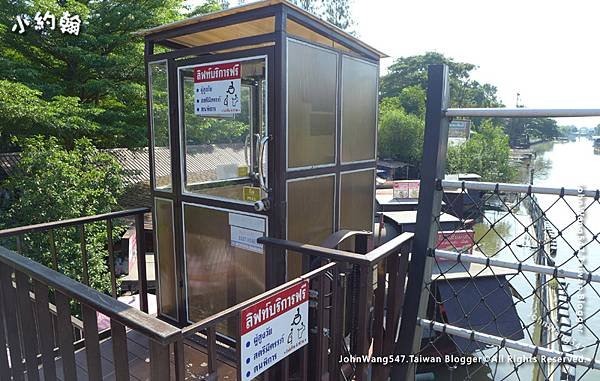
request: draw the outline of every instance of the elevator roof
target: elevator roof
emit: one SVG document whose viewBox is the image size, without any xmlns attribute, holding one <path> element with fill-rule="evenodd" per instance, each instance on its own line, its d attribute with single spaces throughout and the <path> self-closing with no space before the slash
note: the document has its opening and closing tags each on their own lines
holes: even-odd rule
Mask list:
<svg viewBox="0 0 600 381">
<path fill-rule="evenodd" d="M 283 12 L 287 15 L 285 32 L 291 36 L 297 36 L 309 41 L 314 42 L 344 51 L 354 51 L 356 46 L 367 50 L 372 54 L 380 58 L 388 56 L 346 32 L 285 0 L 264 0 L 203 15 L 196 16 L 137 32 L 137 34 L 155 39 L 160 45 L 161 41 L 176 44 L 182 48 L 208 45 L 217 43 L 273 33 L 277 30 L 274 12 Z"/>
</svg>

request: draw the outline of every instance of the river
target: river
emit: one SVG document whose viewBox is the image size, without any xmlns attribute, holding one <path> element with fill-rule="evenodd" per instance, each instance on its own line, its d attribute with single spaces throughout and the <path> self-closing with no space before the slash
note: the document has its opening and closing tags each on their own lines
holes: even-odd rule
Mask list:
<svg viewBox="0 0 600 381">
<path fill-rule="evenodd" d="M 556 265 L 562 268 L 586 273 L 591 271 L 600 274 L 600 244 L 597 236 L 600 231 L 600 203 L 591 198 L 575 197 L 567 197 L 555 204 L 557 196 L 538 195 L 540 205 L 543 209 L 550 208 L 547 214 L 555 229 L 562 233 L 557 239 Z M 538 155 L 539 159 L 534 174 L 534 185 L 554 186 L 592 190 L 600 189 L 600 155 L 595 155 L 590 140 L 582 139 L 574 142 L 552 144 L 547 147 L 540 147 Z M 573 353 L 591 358 L 595 358 L 595 352 L 599 351 L 600 333 L 600 284 L 596 283 L 585 285 L 578 280 L 567 280 L 567 293 L 571 295 L 570 316 L 573 327 L 572 333 L 573 347 L 582 348 Z M 584 367 L 577 367 L 577 380 L 598 380 L 600 376 L 600 369 L 586 372 Z M 577 325 L 578 316 L 586 323 Z"/>
<path fill-rule="evenodd" d="M 600 202 L 592 199 L 573 196 L 561 199 L 557 196 L 537 195 L 538 204 L 546 213 L 548 219 L 561 235 L 557 239 L 557 254 L 554 259 L 558 267 L 579 272 L 600 271 L 600 243 L 597 235 L 600 231 Z M 531 147 L 537 156 L 534 166 L 533 179 L 534 185 L 583 189 L 600 189 L 600 155 L 595 155 L 590 140 L 582 139 L 577 141 L 545 143 Z M 480 249 L 487 255 L 506 260 L 534 263 L 534 232 L 525 228 L 532 223 L 527 208 L 518 204 L 510 212 L 487 210 L 483 221 L 475 226 L 476 240 L 480 239 Z M 572 327 L 572 345 L 579 349 L 573 353 L 594 359 L 596 351 L 600 352 L 600 284 L 582 285 L 578 280 L 567 280 L 567 294 L 572 295 L 569 311 Z M 510 355 L 518 361 L 527 358 L 527 354 L 513 350 L 488 349 L 483 352 L 484 356 L 495 357 L 497 361 L 492 362 L 487 366 L 474 366 L 458 368 L 450 372 L 436 372 L 436 379 L 449 380 L 471 379 L 476 380 L 544 380 L 544 374 L 535 363 L 516 363 L 508 359 Z M 540 303 L 536 303 L 533 293 L 536 287 L 536 275 L 531 273 L 523 273 L 509 276 L 511 286 L 525 299 L 516 303 L 517 312 L 525 329 L 525 338 L 521 341 L 539 344 L 541 331 L 540 317 Z M 600 380 L 600 370 L 591 370 L 579 365 L 576 370 L 576 380 Z M 558 372 L 545 376 L 552 380 L 558 380 Z M 558 284 L 553 282 L 545 286 L 547 291 Z M 577 326 L 578 315 L 586 322 Z M 559 331 L 551 328 L 550 336 Z M 509 248 L 506 242 L 512 242 Z"/>
</svg>

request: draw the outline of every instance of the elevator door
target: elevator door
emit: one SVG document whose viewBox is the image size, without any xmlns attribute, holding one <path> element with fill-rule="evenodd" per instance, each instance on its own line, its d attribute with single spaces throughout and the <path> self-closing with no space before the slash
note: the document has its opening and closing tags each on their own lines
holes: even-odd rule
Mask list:
<svg viewBox="0 0 600 381">
<path fill-rule="evenodd" d="M 217 55 L 182 64 L 177 68 L 179 97 L 179 115 L 182 140 L 181 164 L 182 178 L 184 242 L 188 321 L 197 321 L 203 319 L 263 292 L 265 287 L 265 255 L 261 246 L 255 242 L 257 238 L 267 234 L 267 217 L 265 213 L 252 213 L 254 202 L 267 197 L 268 182 L 267 163 L 268 136 L 267 105 L 267 56 L 257 56 L 219 60 Z M 234 327 L 225 325 L 218 328 L 221 333 L 234 336 Z"/>
</svg>

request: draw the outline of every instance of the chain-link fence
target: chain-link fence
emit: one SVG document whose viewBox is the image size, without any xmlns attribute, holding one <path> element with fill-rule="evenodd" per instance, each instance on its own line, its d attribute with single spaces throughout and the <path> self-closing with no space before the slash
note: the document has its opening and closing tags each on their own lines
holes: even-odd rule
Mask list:
<svg viewBox="0 0 600 381">
<path fill-rule="evenodd" d="M 438 191 L 443 192 L 442 212 L 433 217 L 438 231 L 436 250 L 431 250 L 431 278 L 423 280 L 428 296 L 427 313 L 417 322 L 423 329 L 420 351 L 412 361 L 417 363 L 416 372 L 434 374 L 436 379 L 473 380 L 597 380 L 600 376 L 600 364 L 596 359 L 600 342 L 600 192 L 571 189 L 552 189 L 524 185 L 450 181 L 438 181 Z M 427 361 L 442 361 L 441 366 Z"/>
</svg>

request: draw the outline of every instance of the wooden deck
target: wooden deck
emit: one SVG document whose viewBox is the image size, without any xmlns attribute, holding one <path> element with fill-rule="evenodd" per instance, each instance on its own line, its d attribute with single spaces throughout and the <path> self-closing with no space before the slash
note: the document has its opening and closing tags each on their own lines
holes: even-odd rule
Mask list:
<svg viewBox="0 0 600 381">
<path fill-rule="evenodd" d="M 130 379 L 133 381 L 141 381 L 150 380 L 149 339 L 135 331 L 129 330 L 127 333 L 128 364 L 129 362 Z M 207 375 L 208 363 L 208 359 L 205 352 L 189 345 L 185 345 L 184 357 L 185 361 L 186 380 L 202 380 Z M 103 380 L 115 380 L 115 370 L 113 364 L 113 355 L 112 340 L 109 338 L 100 343 L 101 360 Z M 75 352 L 78 380 L 88 380 L 86 360 L 86 353 L 85 348 Z M 219 379 L 228 380 L 236 380 L 236 369 L 220 361 L 219 362 L 218 369 Z M 62 365 L 62 360 L 57 358 L 56 365 L 57 380 L 64 381 Z M 173 354 L 171 354 L 171 379 L 175 379 L 174 370 Z M 40 379 L 43 380 L 43 373 L 40 366 Z"/>
</svg>

